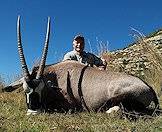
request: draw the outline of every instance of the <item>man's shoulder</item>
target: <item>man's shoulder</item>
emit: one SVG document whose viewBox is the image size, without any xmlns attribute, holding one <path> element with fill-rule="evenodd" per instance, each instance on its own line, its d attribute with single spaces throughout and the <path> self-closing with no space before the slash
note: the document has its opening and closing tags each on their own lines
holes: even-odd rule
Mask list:
<svg viewBox="0 0 162 132">
<path fill-rule="evenodd" d="M 71 51 L 67 52 L 64 56 L 63 60 L 70 60 L 75 58 L 76 54 L 74 51 Z"/>
</svg>

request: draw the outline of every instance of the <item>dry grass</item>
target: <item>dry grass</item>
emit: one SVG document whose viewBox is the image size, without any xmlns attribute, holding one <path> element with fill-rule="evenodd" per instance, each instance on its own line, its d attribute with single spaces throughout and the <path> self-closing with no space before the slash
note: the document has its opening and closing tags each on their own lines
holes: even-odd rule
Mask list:
<svg viewBox="0 0 162 132">
<path fill-rule="evenodd" d="M 6 85 L 5 84 L 2 77 L 0 75 L 0 92 L 2 92 L 2 88 Z"/>
</svg>

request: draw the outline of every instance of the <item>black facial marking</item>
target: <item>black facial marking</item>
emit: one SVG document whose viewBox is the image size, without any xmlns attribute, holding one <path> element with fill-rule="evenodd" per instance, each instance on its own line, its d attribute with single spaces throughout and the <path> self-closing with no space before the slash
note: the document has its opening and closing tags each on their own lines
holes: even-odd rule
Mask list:
<svg viewBox="0 0 162 132">
<path fill-rule="evenodd" d="M 34 92 L 30 94 L 29 97 L 29 103 L 27 103 L 28 110 L 29 109 L 35 110 L 40 108 L 41 106 L 41 102 L 40 104 L 39 98 L 40 98 L 38 93 Z"/>
<path fill-rule="evenodd" d="M 35 92 L 35 90 L 39 85 L 41 81 L 40 79 L 34 79 L 32 80 L 27 82 L 28 86 L 32 89 L 33 89 L 33 91 L 30 95 L 29 93 L 29 100 L 28 98 L 29 102 L 27 104 L 28 109 L 35 110 L 41 108 L 40 96 L 39 93 Z"/>
</svg>

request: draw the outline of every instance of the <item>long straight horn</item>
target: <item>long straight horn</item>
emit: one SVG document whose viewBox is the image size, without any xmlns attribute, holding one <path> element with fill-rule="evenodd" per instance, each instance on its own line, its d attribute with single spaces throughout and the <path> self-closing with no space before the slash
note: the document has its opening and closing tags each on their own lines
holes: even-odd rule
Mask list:
<svg viewBox="0 0 162 132">
<path fill-rule="evenodd" d="M 30 78 L 30 76 L 26 63 L 23 51 L 22 42 L 21 44 L 21 39 L 20 24 L 20 16 L 18 16 L 17 25 L 17 35 L 18 49 L 20 60 L 21 65 L 23 72 L 23 74 L 26 80 L 29 80 Z"/>
<path fill-rule="evenodd" d="M 48 17 L 48 22 L 47 27 L 46 38 L 44 47 L 41 60 L 37 74 L 36 79 L 39 79 L 43 73 L 44 72 L 45 64 L 47 56 L 48 48 L 49 41 L 50 31 L 50 17 Z"/>
</svg>

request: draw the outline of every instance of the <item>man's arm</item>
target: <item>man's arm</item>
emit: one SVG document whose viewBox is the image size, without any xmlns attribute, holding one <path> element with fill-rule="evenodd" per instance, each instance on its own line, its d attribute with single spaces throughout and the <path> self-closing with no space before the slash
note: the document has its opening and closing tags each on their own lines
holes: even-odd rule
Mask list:
<svg viewBox="0 0 162 132">
<path fill-rule="evenodd" d="M 93 60 L 92 61 L 90 61 L 94 63 L 92 64 L 96 66 L 99 67 L 100 70 L 105 70 L 107 66 L 107 63 L 105 59 L 100 58 L 95 55 L 91 53 L 89 53 L 90 58 L 89 56 L 89 58 Z"/>
</svg>

